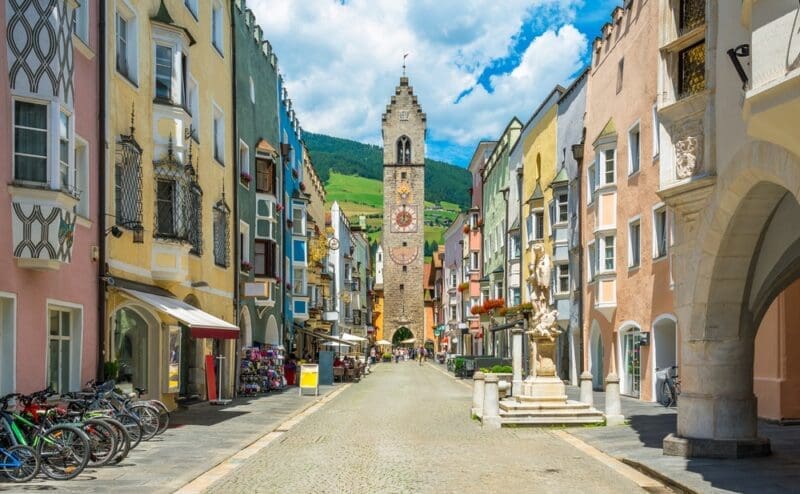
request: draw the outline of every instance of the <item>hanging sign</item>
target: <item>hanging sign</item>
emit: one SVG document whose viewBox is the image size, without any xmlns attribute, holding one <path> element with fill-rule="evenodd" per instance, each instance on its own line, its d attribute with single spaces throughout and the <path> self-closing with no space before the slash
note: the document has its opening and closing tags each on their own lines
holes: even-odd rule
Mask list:
<svg viewBox="0 0 800 494">
<path fill-rule="evenodd" d="M 306 392 L 313 390 L 314 396 L 319 395 L 319 364 L 301 364 L 300 367 L 299 394 L 302 395 Z"/>
</svg>

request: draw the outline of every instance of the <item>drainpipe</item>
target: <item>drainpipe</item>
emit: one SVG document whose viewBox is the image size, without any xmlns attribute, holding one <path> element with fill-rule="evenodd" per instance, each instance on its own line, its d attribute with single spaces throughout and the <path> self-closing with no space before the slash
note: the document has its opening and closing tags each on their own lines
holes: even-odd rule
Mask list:
<svg viewBox="0 0 800 494">
<path fill-rule="evenodd" d="M 582 272 L 584 264 L 583 258 L 584 254 L 582 234 L 582 227 L 580 206 L 583 195 L 581 181 L 582 174 L 584 138 L 582 138 L 581 142 L 572 146 L 572 153 L 576 163 L 576 187 L 577 199 L 575 203 L 578 207 L 577 215 L 578 219 L 577 224 L 578 247 L 577 245 L 578 261 L 578 267 L 575 271 L 576 286 L 579 287 L 580 296 L 578 298 L 578 317 L 580 344 L 577 357 L 576 370 L 578 377 L 583 372 L 584 352 L 584 323 L 583 310 L 584 298 L 582 278 Z"/>
<path fill-rule="evenodd" d="M 230 5 L 230 19 L 232 58 L 232 86 L 233 130 L 232 134 L 233 138 L 234 159 L 233 174 L 233 213 L 235 228 L 235 239 L 234 243 L 237 247 L 235 257 L 241 252 L 241 246 L 238 245 L 241 238 L 238 207 L 238 181 L 236 177 L 237 169 L 236 163 L 238 159 L 238 145 L 237 140 L 238 136 L 237 119 L 237 103 L 236 76 L 237 72 L 236 65 L 236 31 L 234 19 L 237 11 L 233 1 Z M 233 267 L 234 294 L 233 299 L 233 319 L 238 327 L 240 313 L 239 306 L 240 298 L 239 281 L 239 268 L 234 258 Z M 237 385 L 239 377 L 238 349 L 242 346 L 241 327 L 233 354 L 233 362 L 228 364 L 233 365 L 234 375 L 234 380 L 232 384 L 232 396 L 237 397 Z M 249 242 L 249 238 L 245 240 Z"/>
<path fill-rule="evenodd" d="M 107 104 L 106 83 L 106 46 L 105 42 L 106 20 L 106 2 L 100 1 L 98 13 L 99 18 L 98 33 L 98 73 L 99 99 L 97 148 L 98 156 L 98 207 L 97 216 L 98 234 L 98 282 L 98 317 L 96 326 L 98 337 L 98 351 L 97 376 L 104 380 L 105 338 L 106 321 L 105 282 L 103 278 L 106 274 L 106 243 L 105 239 L 106 219 L 105 211 L 106 205 L 106 175 L 105 171 L 107 142 L 106 137 L 106 108 Z"/>
</svg>

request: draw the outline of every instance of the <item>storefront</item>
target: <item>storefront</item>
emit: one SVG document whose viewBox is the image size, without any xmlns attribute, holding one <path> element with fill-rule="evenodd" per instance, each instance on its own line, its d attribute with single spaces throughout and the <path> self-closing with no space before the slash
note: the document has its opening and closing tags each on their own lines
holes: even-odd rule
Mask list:
<svg viewBox="0 0 800 494">
<path fill-rule="evenodd" d="M 110 293 L 111 315 L 107 355 L 107 375 L 114 375 L 123 389 L 143 388 L 147 390 L 145 397 L 162 399 L 169 407 L 175 407 L 181 399 L 205 400 L 209 398 L 209 382 L 213 379 L 214 389 L 219 397 L 218 385 L 222 382 L 221 395 L 227 398 L 232 396 L 233 386 L 235 347 L 240 332 L 238 327 L 203 311 L 187 302 L 179 300 L 164 290 L 152 286 L 149 291 L 127 288 L 119 288 Z"/>
</svg>

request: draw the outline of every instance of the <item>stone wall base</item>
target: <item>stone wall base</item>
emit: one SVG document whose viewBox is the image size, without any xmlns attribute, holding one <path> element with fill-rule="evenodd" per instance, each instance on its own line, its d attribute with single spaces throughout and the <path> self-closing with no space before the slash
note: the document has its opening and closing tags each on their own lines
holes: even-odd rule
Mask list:
<svg viewBox="0 0 800 494">
<path fill-rule="evenodd" d="M 731 440 L 688 438 L 680 437 L 670 433 L 663 441 L 663 450 L 665 455 L 688 457 L 721 458 L 741 458 L 767 456 L 771 454 L 770 439 L 762 438 Z"/>
</svg>

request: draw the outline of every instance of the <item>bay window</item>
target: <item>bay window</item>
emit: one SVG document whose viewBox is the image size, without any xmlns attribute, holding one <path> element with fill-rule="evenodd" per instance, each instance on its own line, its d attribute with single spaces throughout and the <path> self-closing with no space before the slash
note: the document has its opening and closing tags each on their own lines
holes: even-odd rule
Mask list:
<svg viewBox="0 0 800 494">
<path fill-rule="evenodd" d="M 615 268 L 615 235 L 607 235 L 602 238 L 603 248 L 603 259 L 604 263 L 603 266 L 605 271 L 613 271 Z"/>
<path fill-rule="evenodd" d="M 155 50 L 155 99 L 170 102 L 173 100 L 172 84 L 173 76 L 173 51 L 171 47 L 157 44 Z"/>
</svg>

